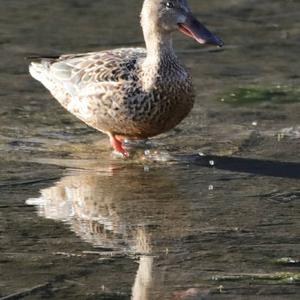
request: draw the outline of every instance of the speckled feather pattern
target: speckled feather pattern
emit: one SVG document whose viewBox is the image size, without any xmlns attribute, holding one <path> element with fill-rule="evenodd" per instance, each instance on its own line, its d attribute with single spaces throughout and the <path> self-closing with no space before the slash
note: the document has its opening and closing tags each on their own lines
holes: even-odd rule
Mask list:
<svg viewBox="0 0 300 300">
<path fill-rule="evenodd" d="M 169 130 L 174 127 L 184 119 L 193 107 L 194 97 L 190 76 L 174 55 L 165 54 L 160 57 L 159 62 L 152 65 L 145 62 L 147 54 L 144 48 L 123 48 L 113 50 L 82 54 L 64 55 L 56 59 L 42 59 L 40 63 L 31 63 L 31 74 L 45 85 L 56 99 L 70 112 L 89 125 L 105 133 L 130 138 L 144 138 L 151 137 Z"/>
</svg>

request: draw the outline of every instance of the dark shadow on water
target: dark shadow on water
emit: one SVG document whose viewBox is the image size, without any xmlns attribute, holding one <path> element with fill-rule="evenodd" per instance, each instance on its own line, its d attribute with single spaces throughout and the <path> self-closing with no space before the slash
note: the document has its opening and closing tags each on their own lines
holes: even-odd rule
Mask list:
<svg viewBox="0 0 300 300">
<path fill-rule="evenodd" d="M 233 172 L 237 172 L 248 173 L 263 176 L 280 177 L 285 178 L 296 179 L 300 179 L 300 163 L 263 160 L 255 159 L 234 157 L 222 156 L 201 156 L 197 154 L 190 155 L 178 155 L 175 157 L 179 160 L 184 161 L 191 162 L 195 165 L 206 167 L 213 167 L 220 170 L 225 170 Z"/>
</svg>

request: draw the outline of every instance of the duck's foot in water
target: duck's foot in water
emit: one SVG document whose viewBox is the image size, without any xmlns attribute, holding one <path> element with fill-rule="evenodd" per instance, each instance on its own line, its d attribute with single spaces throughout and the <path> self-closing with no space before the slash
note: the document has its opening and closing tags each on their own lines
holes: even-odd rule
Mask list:
<svg viewBox="0 0 300 300">
<path fill-rule="evenodd" d="M 113 155 L 117 158 L 130 158 L 134 160 L 150 161 L 155 162 L 163 162 L 174 161 L 174 157 L 167 151 L 158 149 L 162 145 L 157 145 L 151 141 L 147 139 L 143 140 L 132 140 L 122 139 L 117 136 L 112 136 L 110 139 L 111 144 L 114 149 Z"/>
<path fill-rule="evenodd" d="M 122 157 L 127 158 L 129 157 L 129 153 L 124 147 L 121 139 L 119 139 L 115 136 L 114 135 L 110 135 L 110 141 L 111 145 L 115 151 L 116 152 L 122 155 Z"/>
</svg>

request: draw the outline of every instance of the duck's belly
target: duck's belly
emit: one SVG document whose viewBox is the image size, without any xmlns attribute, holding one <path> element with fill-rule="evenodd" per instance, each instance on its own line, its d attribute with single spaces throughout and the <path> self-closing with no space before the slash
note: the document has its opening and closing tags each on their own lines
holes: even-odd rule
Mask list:
<svg viewBox="0 0 300 300">
<path fill-rule="evenodd" d="M 145 138 L 155 136 L 171 129 L 177 125 L 188 115 L 192 108 L 194 103 L 194 98 L 193 93 L 189 93 L 178 91 L 177 93 L 164 95 L 156 92 L 143 96 L 137 93 L 136 96 L 127 99 L 123 102 L 123 106 L 116 106 L 112 109 L 107 110 L 108 118 L 100 114 L 97 128 L 102 131 L 105 131 L 130 138 Z"/>
</svg>

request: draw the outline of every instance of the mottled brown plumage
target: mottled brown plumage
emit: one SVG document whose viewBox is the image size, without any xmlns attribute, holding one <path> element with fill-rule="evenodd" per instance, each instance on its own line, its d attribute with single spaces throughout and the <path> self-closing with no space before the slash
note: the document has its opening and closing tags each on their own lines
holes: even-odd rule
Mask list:
<svg viewBox="0 0 300 300">
<path fill-rule="evenodd" d="M 196 21 L 192 16 L 185 0 L 145 0 L 142 12 L 142 25 L 147 49 L 139 48 L 126 48 L 82 54 L 64 55 L 55 59 L 51 58 L 45 58 L 31 64 L 30 69 L 31 75 L 42 83 L 65 108 L 87 124 L 109 135 L 113 147 L 126 156 L 128 155 L 121 142 L 124 138 L 131 139 L 142 139 L 160 134 L 173 128 L 185 118 L 193 107 L 194 95 L 190 76 L 178 60 L 173 50 L 171 35 L 173 31 L 179 29 L 200 42 L 209 42 L 221 45 L 221 41 L 207 31 L 205 27 Z"/>
</svg>

